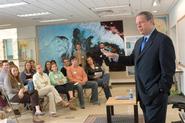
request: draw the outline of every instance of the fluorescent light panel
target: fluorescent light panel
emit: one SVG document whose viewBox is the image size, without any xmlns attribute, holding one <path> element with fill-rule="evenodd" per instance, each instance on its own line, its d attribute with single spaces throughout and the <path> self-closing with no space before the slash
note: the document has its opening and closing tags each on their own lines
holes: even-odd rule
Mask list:
<svg viewBox="0 0 185 123">
<path fill-rule="evenodd" d="M 10 24 L 4 24 L 0 25 L 0 27 L 4 27 L 12 25 Z"/>
<path fill-rule="evenodd" d="M 45 23 L 50 22 L 54 22 L 65 21 L 69 19 L 51 19 L 49 20 L 42 20 L 39 22 Z"/>
<path fill-rule="evenodd" d="M 124 14 L 121 13 L 119 14 L 110 14 L 100 16 L 102 17 L 106 17 L 119 16 L 131 15 L 131 13 L 122 13 Z"/>
<path fill-rule="evenodd" d="M 20 2 L 18 3 L 12 3 L 4 4 L 0 4 L 0 8 L 6 8 L 11 7 L 25 5 L 29 3 L 24 2 Z"/>
<path fill-rule="evenodd" d="M 152 5 L 155 7 L 155 6 L 159 6 L 160 4 L 159 0 L 154 0 Z"/>
<path fill-rule="evenodd" d="M 156 13 L 159 11 L 155 10 L 151 12 Z"/>
<path fill-rule="evenodd" d="M 104 10 L 111 9 L 122 8 L 130 6 L 128 5 L 121 5 L 117 6 L 107 6 L 101 7 L 91 8 L 94 10 Z"/>
<path fill-rule="evenodd" d="M 16 15 L 19 17 L 26 17 L 37 16 L 48 15 L 52 13 L 46 12 L 41 12 L 39 13 L 32 13 L 28 14 Z"/>
</svg>

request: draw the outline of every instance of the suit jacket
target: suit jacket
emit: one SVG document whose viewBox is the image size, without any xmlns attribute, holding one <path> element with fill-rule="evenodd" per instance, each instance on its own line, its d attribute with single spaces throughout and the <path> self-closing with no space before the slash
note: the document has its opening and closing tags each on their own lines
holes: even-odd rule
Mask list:
<svg viewBox="0 0 185 123">
<path fill-rule="evenodd" d="M 120 56 L 119 61 L 126 65 L 135 65 L 135 77 L 136 85 L 137 99 L 142 101 L 145 105 L 150 104 L 155 99 L 159 104 L 160 102 L 160 93 L 169 93 L 171 86 L 173 82 L 173 76 L 175 72 L 175 53 L 172 41 L 169 37 L 159 32 L 155 29 L 152 33 L 147 42 L 144 48 L 141 53 L 140 49 L 143 38 L 143 37 L 139 39 L 136 43 L 133 51 L 131 55 L 129 56 Z"/>
</svg>

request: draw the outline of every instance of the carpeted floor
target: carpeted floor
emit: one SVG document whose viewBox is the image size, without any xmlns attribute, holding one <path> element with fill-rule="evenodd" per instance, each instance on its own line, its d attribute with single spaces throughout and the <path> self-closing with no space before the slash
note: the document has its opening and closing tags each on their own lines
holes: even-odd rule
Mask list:
<svg viewBox="0 0 185 123">
<path fill-rule="evenodd" d="M 95 114 L 97 115 L 89 115 L 84 122 L 85 123 L 107 123 L 107 120 L 106 115 L 101 114 L 103 115 L 98 114 L 100 115 Z M 112 117 L 112 123 L 134 123 L 134 117 L 129 115 L 116 115 Z M 144 121 L 143 116 L 139 116 L 139 123 L 144 123 Z"/>
</svg>

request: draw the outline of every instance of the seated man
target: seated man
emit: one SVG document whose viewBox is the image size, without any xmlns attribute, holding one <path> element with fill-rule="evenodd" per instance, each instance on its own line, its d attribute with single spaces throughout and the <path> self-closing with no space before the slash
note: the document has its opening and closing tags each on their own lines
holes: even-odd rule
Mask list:
<svg viewBox="0 0 185 123">
<path fill-rule="evenodd" d="M 42 96 L 40 97 L 47 95 L 49 98 L 49 110 L 50 116 L 54 116 L 53 117 L 57 116 L 56 113 L 56 105 L 54 104 L 61 104 L 65 107 L 68 107 L 69 105 L 69 103 L 64 101 L 61 97 L 56 89 L 50 84 L 50 80 L 47 74 L 45 73 L 43 73 L 42 67 L 41 65 L 37 65 L 36 68 L 36 72 L 37 70 L 36 74 L 33 75 L 33 81 L 35 89 L 38 91 L 39 96 Z"/>
<path fill-rule="evenodd" d="M 3 96 L 1 92 L 3 90 L 1 90 L 4 86 L 4 83 L 7 83 L 8 78 L 7 80 L 8 77 L 9 65 L 7 60 L 3 60 L 2 63 L 2 67 L 0 72 L 0 110 L 3 109 L 5 109 L 7 107 L 7 103 Z"/>
<path fill-rule="evenodd" d="M 67 69 L 70 65 L 70 62 L 68 58 L 64 58 L 62 59 L 63 61 L 63 65 L 65 65 L 61 68 L 60 72 L 61 71 L 66 78 L 67 75 Z"/>
<path fill-rule="evenodd" d="M 87 76 L 87 75 L 82 67 L 79 66 L 76 57 L 72 56 L 74 57 L 71 57 L 71 61 L 72 65 L 67 69 L 67 76 L 70 81 L 71 82 L 75 85 L 74 88 L 77 89 L 78 93 L 78 95 L 80 103 L 80 106 L 83 110 L 85 107 L 83 92 L 83 88 L 90 88 L 92 89 L 91 102 L 94 104 L 99 104 L 98 97 L 98 85 L 96 81 L 88 81 Z"/>
</svg>

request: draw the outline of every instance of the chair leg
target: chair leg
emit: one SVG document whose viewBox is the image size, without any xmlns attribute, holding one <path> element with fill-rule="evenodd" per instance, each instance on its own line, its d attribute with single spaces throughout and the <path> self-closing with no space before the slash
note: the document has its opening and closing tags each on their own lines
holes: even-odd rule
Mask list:
<svg viewBox="0 0 185 123">
<path fill-rule="evenodd" d="M 6 94 L 4 89 L 2 87 L 3 94 L 5 98 L 7 101 L 7 102 L 11 109 L 13 113 L 17 123 L 19 123 L 18 118 L 14 111 L 14 109 L 11 103 L 7 94 Z"/>
</svg>

